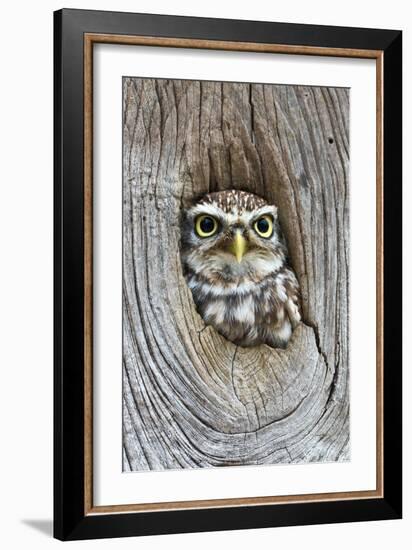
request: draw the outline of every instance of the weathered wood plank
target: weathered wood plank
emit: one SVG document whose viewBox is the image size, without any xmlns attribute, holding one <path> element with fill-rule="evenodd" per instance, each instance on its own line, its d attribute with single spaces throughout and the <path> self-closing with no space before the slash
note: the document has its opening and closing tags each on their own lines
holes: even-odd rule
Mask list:
<svg viewBox="0 0 412 550">
<path fill-rule="evenodd" d="M 349 458 L 348 312 L 349 256 L 349 93 L 347 89 L 124 78 L 124 337 L 124 471 L 136 470 L 315 461 L 341 461 Z M 266 347 L 242 348 L 227 341 L 211 327 L 206 327 L 197 312 L 183 276 L 179 248 L 180 212 L 191 199 L 211 191 L 236 188 L 256 193 L 277 204 L 292 263 L 302 289 L 303 322 L 295 331 L 286 351 Z"/>
</svg>

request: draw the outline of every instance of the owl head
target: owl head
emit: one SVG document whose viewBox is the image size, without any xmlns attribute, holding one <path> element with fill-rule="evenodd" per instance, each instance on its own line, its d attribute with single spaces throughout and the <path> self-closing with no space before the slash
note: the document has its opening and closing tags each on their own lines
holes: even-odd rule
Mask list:
<svg viewBox="0 0 412 550">
<path fill-rule="evenodd" d="M 285 263 L 286 250 L 284 240 L 279 226 L 276 207 L 255 194 L 236 190 L 208 193 L 184 212 L 182 223 L 182 254 L 184 266 L 190 271 L 214 282 L 240 282 L 247 279 L 254 282 L 258 282 L 281 267 Z"/>
</svg>

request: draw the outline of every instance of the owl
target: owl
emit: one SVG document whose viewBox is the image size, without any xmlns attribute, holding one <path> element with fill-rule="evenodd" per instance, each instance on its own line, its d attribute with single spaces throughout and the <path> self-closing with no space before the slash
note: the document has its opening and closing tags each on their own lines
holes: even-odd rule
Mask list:
<svg viewBox="0 0 412 550">
<path fill-rule="evenodd" d="M 233 343 L 245 347 L 265 344 L 277 348 L 285 348 L 296 325 L 300 322 L 299 287 L 297 279 L 287 261 L 287 247 L 279 225 L 276 206 L 251 193 L 235 190 L 208 193 L 183 213 L 181 232 L 181 251 L 184 274 L 198 311 L 204 321 Z"/>
</svg>

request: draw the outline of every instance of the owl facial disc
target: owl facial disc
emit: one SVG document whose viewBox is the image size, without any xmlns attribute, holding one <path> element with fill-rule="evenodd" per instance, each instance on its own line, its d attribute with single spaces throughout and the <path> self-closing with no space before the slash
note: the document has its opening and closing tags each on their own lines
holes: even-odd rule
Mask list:
<svg viewBox="0 0 412 550">
<path fill-rule="evenodd" d="M 186 267 L 212 282 L 219 281 L 223 284 L 232 284 L 237 285 L 247 280 L 260 281 L 283 266 L 286 251 L 277 218 L 277 208 L 260 197 L 246 192 L 233 190 L 207 194 L 186 210 L 182 219 L 182 256 Z"/>
</svg>

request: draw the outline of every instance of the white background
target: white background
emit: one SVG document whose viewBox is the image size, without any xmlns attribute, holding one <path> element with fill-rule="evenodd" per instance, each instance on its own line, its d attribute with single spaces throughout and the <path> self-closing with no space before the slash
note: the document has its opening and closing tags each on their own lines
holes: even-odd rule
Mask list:
<svg viewBox="0 0 412 550">
<path fill-rule="evenodd" d="M 95 295 L 94 324 L 94 504 L 100 505 L 224 498 L 364 490 L 376 489 L 376 441 L 375 434 L 376 414 L 376 343 L 375 306 L 376 298 L 375 273 L 376 257 L 374 244 L 376 227 L 376 131 L 376 62 L 372 60 L 230 52 L 215 52 L 100 44 L 94 47 L 94 202 L 96 215 L 94 219 L 94 291 Z M 208 468 L 170 471 L 122 473 L 122 368 L 122 220 L 122 75 L 238 81 L 246 75 L 250 82 L 277 82 L 296 84 L 343 86 L 350 88 L 350 264 L 351 268 L 350 295 L 351 310 L 350 321 L 350 424 L 350 462 L 335 464 L 311 464 L 259 466 L 244 468 Z M 364 311 L 374 320 L 365 326 Z"/>
<path fill-rule="evenodd" d="M 5 548 L 48 548 L 60 544 L 50 538 L 52 509 L 52 115 L 52 10 L 62 7 L 59 2 L 45 0 L 41 3 L 21 2 L 3 5 L 1 43 L 2 77 L 0 91 L 1 156 L 0 169 L 1 194 L 0 203 L 1 254 L 0 288 L 1 356 L 0 411 L 2 442 L 0 460 L 0 545 Z M 364 542 L 378 550 L 390 547 L 409 548 L 412 532 L 411 475 L 405 467 L 405 520 L 399 521 L 182 535 L 119 540 L 72 542 L 69 547 L 130 548 L 157 549 L 225 548 L 230 545 L 241 549 L 250 547 L 269 548 L 280 547 L 314 549 L 346 549 Z M 317 0 L 295 0 L 285 3 L 256 0 L 250 2 L 210 0 L 206 3 L 196 3 L 191 0 L 155 1 L 123 1 L 89 0 L 88 4 L 73 1 L 65 7 L 75 7 L 189 15 L 371 27 L 411 29 L 412 25 L 405 1 L 394 0 L 390 3 L 361 3 L 357 0 L 334 3 Z M 405 281 L 412 278 L 411 219 L 411 191 L 405 186 L 405 216 L 406 242 Z M 409 398 L 411 376 L 405 367 L 405 463 L 411 462 L 412 434 L 410 427 L 411 407 Z M 405 366 L 411 361 L 411 324 L 405 317 Z M 412 131 L 411 110 L 405 101 L 405 136 Z M 412 308 L 412 293 L 405 287 L 405 312 Z M 406 67 L 409 60 L 410 47 L 407 31 L 404 36 Z M 404 98 L 410 93 L 410 71 L 405 74 Z M 410 164 L 405 162 L 404 182 L 410 180 Z M 404 151 L 410 150 L 410 142 L 405 138 Z"/>
</svg>

